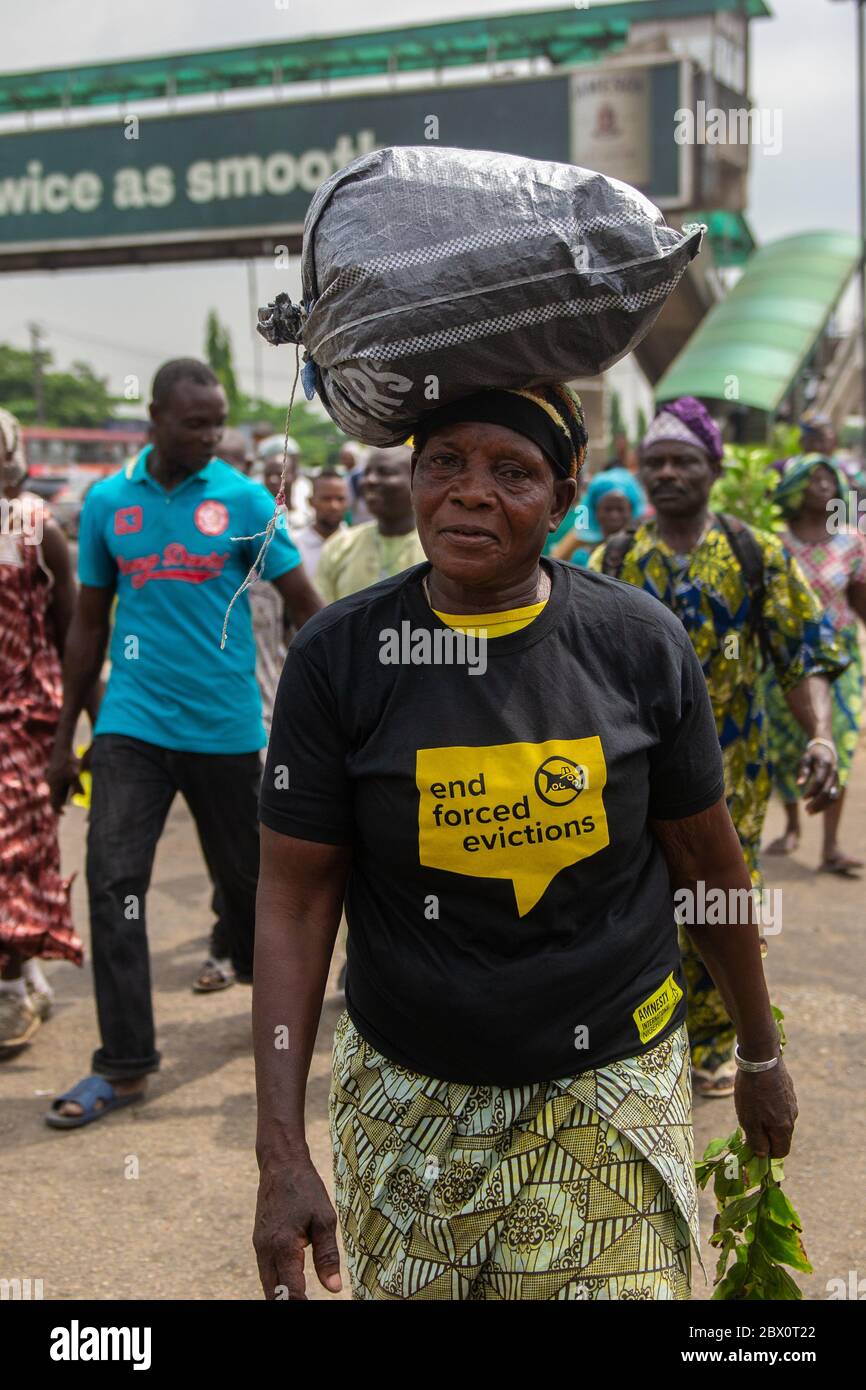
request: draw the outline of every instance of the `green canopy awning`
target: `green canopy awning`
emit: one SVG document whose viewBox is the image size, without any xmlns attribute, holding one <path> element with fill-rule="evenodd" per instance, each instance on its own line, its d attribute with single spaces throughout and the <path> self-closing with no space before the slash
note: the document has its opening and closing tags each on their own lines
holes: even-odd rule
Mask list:
<svg viewBox="0 0 866 1390">
<path fill-rule="evenodd" d="M 687 395 L 713 400 L 728 400 L 773 413 L 785 396 L 819 338 L 859 262 L 860 242 L 854 235 L 832 232 L 815 232 L 791 236 L 769 244 L 752 254 L 739 281 L 726 298 L 714 307 L 654 389 L 657 402 Z"/>
<path fill-rule="evenodd" d="M 707 225 L 707 235 L 712 251 L 714 263 L 719 267 L 738 267 L 744 265 L 756 248 L 756 242 L 744 215 L 735 211 L 718 209 L 707 212 L 693 212 L 685 214 L 682 219 L 683 224 L 698 222 Z"/>
<path fill-rule="evenodd" d="M 538 57 L 547 58 L 554 66 L 590 62 L 624 46 L 632 22 L 684 18 L 727 10 L 753 18 L 770 16 L 766 0 L 597 0 L 587 7 L 488 15 L 380 30 L 307 37 L 238 48 L 203 51 L 0 75 L 0 113 L 115 103 L 303 82 L 431 70 Z"/>
</svg>

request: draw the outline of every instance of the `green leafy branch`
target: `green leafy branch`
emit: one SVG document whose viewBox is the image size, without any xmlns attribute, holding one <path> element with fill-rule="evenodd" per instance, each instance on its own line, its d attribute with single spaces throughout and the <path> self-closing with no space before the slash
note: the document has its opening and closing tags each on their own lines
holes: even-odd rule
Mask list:
<svg viewBox="0 0 866 1390">
<path fill-rule="evenodd" d="M 784 519 L 780 509 L 773 500 L 777 478 L 770 466 L 775 456 L 771 448 L 759 446 L 726 446 L 722 473 L 714 485 L 711 496 L 711 508 L 737 517 L 756 529 L 772 533 L 784 529 Z"/>
<path fill-rule="evenodd" d="M 714 1282 L 713 1300 L 801 1300 L 802 1292 L 784 1266 L 807 1273 L 812 1271 L 802 1240 L 802 1226 L 797 1212 L 780 1187 L 784 1177 L 784 1160 L 755 1156 L 739 1128 L 727 1138 L 711 1141 L 695 1168 L 698 1185 L 704 1190 L 712 1179 L 718 1209 L 709 1243 L 720 1251 Z M 774 1008 L 782 1046 L 785 1042 L 781 1011 Z"/>
</svg>

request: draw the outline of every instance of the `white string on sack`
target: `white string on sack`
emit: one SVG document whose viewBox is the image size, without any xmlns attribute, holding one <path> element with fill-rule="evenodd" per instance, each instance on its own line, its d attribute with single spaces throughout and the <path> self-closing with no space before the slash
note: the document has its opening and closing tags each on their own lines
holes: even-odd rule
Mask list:
<svg viewBox="0 0 866 1390">
<path fill-rule="evenodd" d="M 225 614 L 220 644 L 220 651 L 225 648 L 231 611 L 237 601 L 243 593 L 262 577 L 266 554 L 271 544 L 280 515 L 280 510 L 285 504 L 288 462 L 289 458 L 288 445 L 294 400 L 300 373 L 300 347 L 295 343 L 295 371 L 286 418 L 281 477 L 279 489 L 275 499 L 274 512 L 265 531 L 248 536 L 231 536 L 231 541 L 250 541 L 264 537 L 256 558 L 244 580 L 231 599 Z"/>
</svg>

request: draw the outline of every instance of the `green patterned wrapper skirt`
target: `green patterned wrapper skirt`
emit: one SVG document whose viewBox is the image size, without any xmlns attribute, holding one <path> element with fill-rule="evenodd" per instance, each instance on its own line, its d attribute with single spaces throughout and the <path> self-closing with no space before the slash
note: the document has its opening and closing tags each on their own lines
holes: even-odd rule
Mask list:
<svg viewBox="0 0 866 1390">
<path fill-rule="evenodd" d="M 361 1300 L 673 1300 L 689 1298 L 691 1245 L 698 1249 L 697 1196 L 694 1176 L 689 1053 L 684 1025 L 646 1053 L 565 1079 L 509 1088 L 448 1082 L 419 1075 L 388 1060 L 363 1039 L 345 1012 L 336 1027 L 330 1111 L 336 1202 L 354 1297 Z"/>
<path fill-rule="evenodd" d="M 863 664 L 857 628 L 845 628 L 836 633 L 851 663 L 831 685 L 832 717 L 832 735 L 838 754 L 838 776 L 841 787 L 846 785 L 859 738 L 863 705 Z M 793 717 L 776 680 L 770 675 L 766 680 L 767 713 L 774 788 L 786 803 L 795 803 L 801 794 L 796 785 L 797 766 L 805 750 L 808 736 Z"/>
<path fill-rule="evenodd" d="M 687 990 L 687 1023 L 693 1066 L 704 1073 L 732 1072 L 736 1033 L 721 995 L 686 929 L 679 927 L 679 943 Z M 771 787 L 769 771 L 765 762 L 750 762 L 741 741 L 734 741 L 723 750 L 726 798 L 753 889 L 761 890 L 763 886 L 760 856 L 763 825 Z M 762 940 L 762 954 L 766 955 L 766 942 Z"/>
</svg>

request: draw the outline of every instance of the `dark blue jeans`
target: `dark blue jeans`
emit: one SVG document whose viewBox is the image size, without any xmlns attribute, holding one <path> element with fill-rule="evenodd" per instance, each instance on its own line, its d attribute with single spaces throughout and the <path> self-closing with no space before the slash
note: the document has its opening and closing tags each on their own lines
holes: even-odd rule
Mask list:
<svg viewBox="0 0 866 1390">
<path fill-rule="evenodd" d="M 261 771 L 258 752 L 234 755 L 200 754 L 170 750 L 123 735 L 107 734 L 94 738 L 92 761 L 93 784 L 87 848 L 87 875 L 96 1002 L 102 1045 L 93 1055 L 93 1071 L 112 1081 L 137 1077 L 158 1070 L 160 1058 L 155 1043 L 145 905 L 156 847 L 176 792 L 183 794 L 192 814 L 210 875 L 219 896 L 233 964 L 239 975 L 252 975 L 256 891 L 258 874 L 258 796 Z"/>
</svg>

